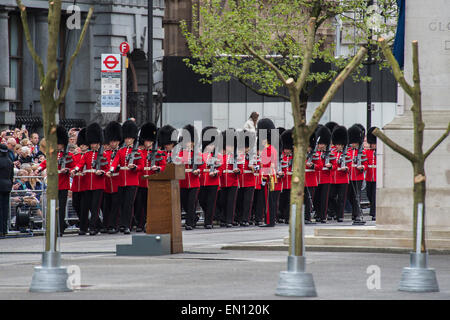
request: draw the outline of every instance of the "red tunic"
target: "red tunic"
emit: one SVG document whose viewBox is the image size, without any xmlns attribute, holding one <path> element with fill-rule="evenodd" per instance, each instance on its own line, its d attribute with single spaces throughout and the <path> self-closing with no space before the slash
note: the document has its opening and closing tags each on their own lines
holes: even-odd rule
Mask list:
<svg viewBox="0 0 450 320">
<path fill-rule="evenodd" d="M 338 152 L 337 151 L 335 152 L 336 158 L 336 165 L 333 171 L 332 172 L 332 184 L 348 184 L 349 182 L 349 172 L 347 164 L 349 160 L 348 153 L 345 157 L 344 162 L 345 160 L 344 167 L 348 170 L 343 170 L 342 171 L 341 166 L 338 162 L 340 159 L 342 155 L 342 151 Z"/>
<path fill-rule="evenodd" d="M 105 176 L 105 192 L 109 194 L 118 192 L 118 189 L 120 182 L 119 172 L 112 172 L 111 177 Z M 117 150 L 109 150 L 105 151 L 109 165 L 111 166 L 113 161 L 116 156 L 118 152 L 118 148 Z"/>
<path fill-rule="evenodd" d="M 214 158 L 214 154 L 210 153 L 202 153 L 203 162 L 200 167 L 201 171 L 200 180 L 200 186 L 220 186 L 221 166 L 220 156 L 219 154 L 215 160 Z M 210 176 L 210 171 L 213 170 L 212 165 L 214 161 L 214 167 L 217 171 L 217 175 L 213 176 Z"/>
<path fill-rule="evenodd" d="M 117 152 L 116 156 L 113 161 L 110 170 L 113 171 L 120 170 L 119 179 L 119 187 L 135 186 L 139 186 L 139 171 L 143 170 L 144 166 L 144 162 L 139 152 L 139 156 L 136 156 L 140 159 L 134 159 L 133 163 L 137 166 L 135 169 L 129 169 L 128 167 L 130 159 L 129 160 L 129 155 L 131 155 L 133 148 L 131 147 L 123 147 Z"/>
<path fill-rule="evenodd" d="M 247 153 L 244 157 L 243 161 L 244 161 L 242 174 L 240 175 L 239 176 L 239 186 L 242 187 L 255 187 L 256 179 L 255 172 L 254 174 L 253 170 L 249 167 L 250 163 L 249 155 Z"/>
<path fill-rule="evenodd" d="M 178 156 L 181 163 L 185 165 L 185 179 L 179 181 L 180 188 L 200 188 L 200 174 L 196 175 L 192 173 L 195 169 L 200 169 L 201 164 L 192 164 L 193 151 L 181 150 Z M 199 153 L 199 158 L 203 154 Z"/>
<path fill-rule="evenodd" d="M 81 171 L 82 168 L 86 168 L 83 171 L 85 178 L 85 184 L 86 182 L 85 190 L 94 190 L 105 189 L 105 174 L 101 175 L 94 174 L 97 170 L 93 167 L 93 163 L 97 158 L 99 152 L 90 150 L 84 154 L 80 161 L 75 168 L 76 171 Z M 107 160 L 107 156 L 104 151 L 102 156 L 106 159 L 105 164 L 100 167 L 106 174 L 109 168 L 109 164 Z"/>
<path fill-rule="evenodd" d="M 144 166 L 143 170 L 139 172 L 139 187 L 146 188 L 148 188 L 148 180 L 143 177 L 147 176 L 152 175 L 158 172 L 164 171 L 166 166 L 166 158 L 164 153 L 160 151 L 157 151 L 157 154 L 155 158 L 155 166 L 161 167 L 160 171 L 156 171 L 150 170 L 151 164 L 151 158 L 152 150 L 150 149 L 142 149 L 140 150 L 142 158 L 144 161 Z"/>
<path fill-rule="evenodd" d="M 322 151 L 318 151 L 319 156 L 319 160 L 321 161 L 322 170 L 317 170 L 318 176 L 318 183 L 320 184 L 324 184 L 331 183 L 332 181 L 332 172 L 333 170 L 336 166 L 336 159 L 335 154 L 331 151 L 330 150 L 329 158 L 329 162 L 330 162 L 332 166 L 329 170 L 325 167 L 325 163 L 326 159 L 324 159 L 324 152 Z"/>
<path fill-rule="evenodd" d="M 81 192 L 85 191 L 85 185 L 84 180 L 85 180 L 83 175 L 81 171 L 80 173 L 74 175 L 72 180 L 71 191 L 74 192 Z M 73 167 L 77 166 L 80 162 L 84 154 L 80 153 L 77 154 L 73 156 L 75 166 Z"/>
<path fill-rule="evenodd" d="M 369 182 L 376 182 L 376 166 L 377 162 L 376 155 L 376 149 L 366 149 L 367 160 L 365 163 L 366 173 L 365 180 Z"/>
<path fill-rule="evenodd" d="M 71 161 L 67 163 L 66 164 L 66 168 L 70 170 L 66 173 L 61 173 L 61 167 L 60 160 L 62 156 L 63 158 L 63 152 L 59 151 L 57 156 L 58 166 L 58 190 L 70 190 L 70 171 L 73 167 L 74 169 L 75 163 L 74 156 L 72 153 L 68 152 L 67 157 L 67 161 Z M 46 169 L 46 160 L 44 160 L 39 166 L 39 170 L 42 171 Z"/>
<path fill-rule="evenodd" d="M 292 171 L 292 167 L 293 155 L 287 155 L 283 153 L 282 169 L 284 173 L 283 180 L 283 190 L 287 189 L 291 189 Z"/>
<path fill-rule="evenodd" d="M 317 171 L 320 171 L 322 168 L 322 163 L 319 159 L 319 155 L 316 151 L 312 158 L 312 162 L 314 166 L 310 169 L 306 164 L 307 159 L 305 162 L 305 182 L 304 186 L 307 187 L 317 187 L 318 185 L 318 175 Z"/>
<path fill-rule="evenodd" d="M 243 170 L 243 164 L 238 164 L 237 166 L 240 171 L 240 173 L 235 173 L 233 172 L 234 164 L 234 159 L 233 154 L 226 154 L 222 156 L 221 174 L 220 178 L 221 184 L 220 184 L 222 188 L 229 187 L 238 187 L 239 185 L 239 177 L 241 174 Z"/>
<path fill-rule="evenodd" d="M 348 152 L 348 156 L 352 161 L 348 163 L 349 171 L 349 175 L 350 181 L 359 181 L 364 180 L 364 170 L 361 170 L 357 169 L 357 159 L 358 149 L 350 149 Z M 365 150 L 363 150 L 361 158 L 361 164 L 364 165 L 367 160 L 366 154 Z"/>
</svg>

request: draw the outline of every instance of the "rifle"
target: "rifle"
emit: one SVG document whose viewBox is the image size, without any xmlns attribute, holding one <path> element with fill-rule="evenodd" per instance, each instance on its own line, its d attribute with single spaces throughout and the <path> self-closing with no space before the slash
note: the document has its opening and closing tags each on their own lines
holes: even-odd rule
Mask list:
<svg viewBox="0 0 450 320">
<path fill-rule="evenodd" d="M 68 158 L 69 149 L 69 145 L 68 144 L 63 152 L 63 156 L 59 159 L 59 165 L 61 166 L 61 170 L 67 169 L 66 168 L 67 163 L 69 163 L 73 161 L 72 157 Z"/>
<path fill-rule="evenodd" d="M 209 169 L 210 169 L 210 173 L 215 173 L 217 172 L 217 168 L 221 166 L 218 163 L 217 165 L 218 159 L 215 155 L 214 155 L 207 159 L 206 164 Z"/>
<path fill-rule="evenodd" d="M 107 159 L 103 157 L 103 153 L 104 153 L 103 149 L 103 145 L 100 145 L 100 147 L 98 151 L 97 150 L 97 155 L 95 160 L 93 160 L 92 167 L 93 168 L 96 170 L 101 170 L 101 166 L 107 165 Z"/>
<path fill-rule="evenodd" d="M 127 155 L 127 159 L 126 160 L 128 163 L 128 165 L 134 164 L 134 160 L 136 160 L 141 159 L 140 154 L 138 148 L 139 144 L 139 140 L 137 138 L 133 146 L 133 148 L 131 153 Z"/>
<path fill-rule="evenodd" d="M 160 161 L 162 160 L 162 156 L 160 154 L 158 157 L 158 144 L 157 140 L 153 143 L 151 152 L 152 153 L 147 155 L 147 159 L 148 159 L 151 165 L 151 167 L 155 166 L 156 161 Z"/>
<path fill-rule="evenodd" d="M 343 169 L 346 167 L 346 163 L 349 162 L 345 160 L 347 155 L 348 149 L 348 145 L 346 145 L 339 159 L 338 160 L 338 164 L 342 170 Z"/>
<path fill-rule="evenodd" d="M 312 150 L 308 153 L 307 158 L 307 163 L 311 163 L 313 159 L 314 154 L 316 154 L 318 148 L 318 144 L 320 139 L 320 137 L 319 137 L 316 142 L 314 150 Z"/>
<path fill-rule="evenodd" d="M 358 146 L 357 156 L 358 157 L 354 158 L 354 162 L 356 165 L 358 167 L 362 165 L 361 160 L 363 152 L 363 143 L 364 142 L 360 143 L 359 148 Z"/>
<path fill-rule="evenodd" d="M 322 154 L 322 159 L 326 160 L 325 161 L 324 166 L 322 170 L 329 170 L 329 168 L 325 166 L 330 163 L 330 154 L 331 150 L 330 149 L 330 145 L 328 144 L 325 151 Z"/>
</svg>

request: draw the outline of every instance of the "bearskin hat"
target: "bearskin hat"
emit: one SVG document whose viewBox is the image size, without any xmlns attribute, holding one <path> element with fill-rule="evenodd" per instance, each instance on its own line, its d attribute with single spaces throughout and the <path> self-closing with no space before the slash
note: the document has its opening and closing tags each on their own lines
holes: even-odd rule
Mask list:
<svg viewBox="0 0 450 320">
<path fill-rule="evenodd" d="M 325 126 L 322 126 L 317 130 L 316 135 L 316 139 L 319 139 L 320 137 L 319 144 L 322 144 L 329 145 L 331 141 L 331 133 L 329 129 Z"/>
<path fill-rule="evenodd" d="M 332 141 L 333 145 L 344 145 L 344 146 L 348 144 L 348 134 L 347 130 L 345 126 L 338 126 L 340 125 L 336 126 L 332 133 Z"/>
<path fill-rule="evenodd" d="M 136 124 L 133 120 L 126 120 L 122 125 L 123 138 L 130 138 L 137 139 L 138 137 L 138 128 Z"/>
<path fill-rule="evenodd" d="M 172 139 L 172 135 L 176 129 L 170 125 L 165 125 L 158 130 L 158 144 L 160 147 L 164 147 L 166 145 L 171 144 L 175 144 L 177 143 L 177 139 Z"/>
<path fill-rule="evenodd" d="M 271 130 L 276 128 L 272 120 L 267 118 L 262 118 L 264 119 L 259 120 L 257 124 L 257 128 L 258 140 L 260 137 L 264 137 L 261 132 L 263 132 L 260 130 L 266 130 L 267 143 L 271 144 Z"/>
<path fill-rule="evenodd" d="M 195 134 L 196 130 L 194 126 L 190 124 L 187 125 L 183 127 L 183 131 L 187 131 L 189 134 L 190 142 L 195 142 L 195 138 L 196 138 Z M 184 132 L 181 137 L 179 142 L 182 142 L 184 137 L 184 136 L 188 133 Z"/>
<path fill-rule="evenodd" d="M 240 131 L 239 133 L 241 137 L 244 141 L 244 147 L 246 148 L 250 148 L 252 143 L 252 145 L 253 147 L 256 142 L 256 135 L 255 133 L 244 129 L 245 130 Z"/>
<path fill-rule="evenodd" d="M 362 140 L 363 142 L 366 133 L 366 129 L 365 128 L 362 124 L 358 123 L 354 124 L 359 127 L 362 133 Z"/>
<path fill-rule="evenodd" d="M 291 129 L 287 129 L 289 130 L 285 130 L 281 135 L 281 140 L 283 148 L 284 149 L 291 149 L 292 151 L 294 142 L 293 139 L 293 133 Z"/>
<path fill-rule="evenodd" d="M 318 130 L 324 125 L 319 124 L 318 125 L 315 130 L 313 134 L 312 133 L 309 139 L 309 147 L 313 149 L 315 148 L 315 146 L 317 138 L 317 134 Z"/>
<path fill-rule="evenodd" d="M 286 130 L 284 127 L 279 127 L 277 128 L 278 130 L 280 138 L 281 136 Z"/>
<path fill-rule="evenodd" d="M 376 144 L 377 142 L 377 138 L 373 133 L 374 130 L 378 128 L 374 126 L 375 127 L 372 127 L 368 129 L 367 138 L 367 142 L 370 144 Z"/>
<path fill-rule="evenodd" d="M 148 123 L 143 124 L 140 131 L 139 137 L 139 141 L 142 145 L 144 142 L 145 141 L 155 141 L 157 136 L 157 128 L 155 124 L 151 122 L 146 122 Z"/>
<path fill-rule="evenodd" d="M 123 139 L 122 127 L 119 122 L 115 121 L 110 121 L 112 122 L 109 122 L 105 129 L 104 133 L 105 143 L 109 143 L 112 141 L 122 141 Z"/>
<path fill-rule="evenodd" d="M 68 135 L 67 131 L 64 126 L 58 125 L 57 128 L 56 133 L 57 131 L 57 144 L 61 144 L 66 146 L 68 143 Z"/>
<path fill-rule="evenodd" d="M 227 146 L 232 146 L 235 148 L 237 148 L 237 134 L 235 129 L 233 128 L 229 128 L 223 131 L 222 132 L 222 136 L 223 150 L 225 150 Z"/>
<path fill-rule="evenodd" d="M 88 144 L 98 143 L 102 144 L 103 142 L 103 133 L 102 129 L 98 123 L 91 123 L 86 129 L 86 139 Z"/>
<path fill-rule="evenodd" d="M 220 135 L 220 134 L 219 130 L 215 127 L 211 126 L 208 126 L 202 129 L 202 150 L 203 150 L 210 144 L 215 142 L 216 146 L 218 141 L 215 140 L 218 139 Z M 208 136 L 205 137 L 205 134 L 208 130 Z"/>
<path fill-rule="evenodd" d="M 339 125 L 335 122 L 331 121 L 329 123 L 328 121 L 325 125 L 330 131 L 331 132 L 335 131 L 333 130 Z"/>
<path fill-rule="evenodd" d="M 86 137 L 86 128 L 82 128 L 78 133 L 77 140 L 76 145 L 77 143 L 77 146 L 85 145 L 88 146 L 88 143 Z"/>
<path fill-rule="evenodd" d="M 348 129 L 348 133 L 349 143 L 357 143 L 361 144 L 363 142 L 364 138 L 363 132 L 362 131 L 360 127 L 356 124 L 355 124 Z"/>
</svg>

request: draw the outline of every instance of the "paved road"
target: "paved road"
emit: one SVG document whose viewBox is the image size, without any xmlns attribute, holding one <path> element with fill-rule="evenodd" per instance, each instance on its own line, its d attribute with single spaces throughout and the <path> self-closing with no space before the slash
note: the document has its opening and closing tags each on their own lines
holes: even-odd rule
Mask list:
<svg viewBox="0 0 450 320">
<path fill-rule="evenodd" d="M 230 229 L 218 228 L 207 230 L 201 228 L 190 231 L 183 231 L 184 254 L 154 257 L 116 257 L 115 252 L 115 245 L 131 243 L 131 237 L 126 235 L 66 236 L 60 240 L 59 246 L 63 254 L 63 265 L 76 265 L 80 267 L 82 288 L 71 293 L 45 294 L 28 292 L 34 266 L 40 265 L 41 253 L 44 246 L 44 237 L 38 237 L 0 240 L 0 299 L 165 299 L 180 300 L 189 299 L 200 300 L 223 299 L 227 300 L 254 299 L 294 299 L 274 296 L 280 272 L 286 270 L 287 253 L 282 251 L 256 251 L 222 250 L 223 245 L 242 242 L 275 240 L 285 237 L 288 233 L 288 225 L 278 225 L 274 228 L 243 227 Z M 397 288 L 402 268 L 409 265 L 409 256 L 404 254 L 318 252 L 307 252 L 307 271 L 313 274 L 319 299 L 450 299 L 450 255 L 430 255 L 429 263 L 436 271 L 441 291 L 437 293 L 419 294 L 399 292 Z M 369 290 L 366 283 L 369 276 L 366 271 L 372 264 L 380 267 L 380 289 Z M 306 226 L 306 234 L 312 234 L 314 226 Z"/>
</svg>

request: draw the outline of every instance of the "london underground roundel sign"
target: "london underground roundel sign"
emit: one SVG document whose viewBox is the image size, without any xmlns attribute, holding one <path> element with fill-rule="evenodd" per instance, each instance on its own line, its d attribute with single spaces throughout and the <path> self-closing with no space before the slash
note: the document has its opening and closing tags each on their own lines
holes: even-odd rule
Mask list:
<svg viewBox="0 0 450 320">
<path fill-rule="evenodd" d="M 121 70 L 121 62 L 120 64 L 121 59 L 119 54 L 102 54 L 102 58 L 101 69 L 102 72 L 120 72 Z"/>
</svg>

